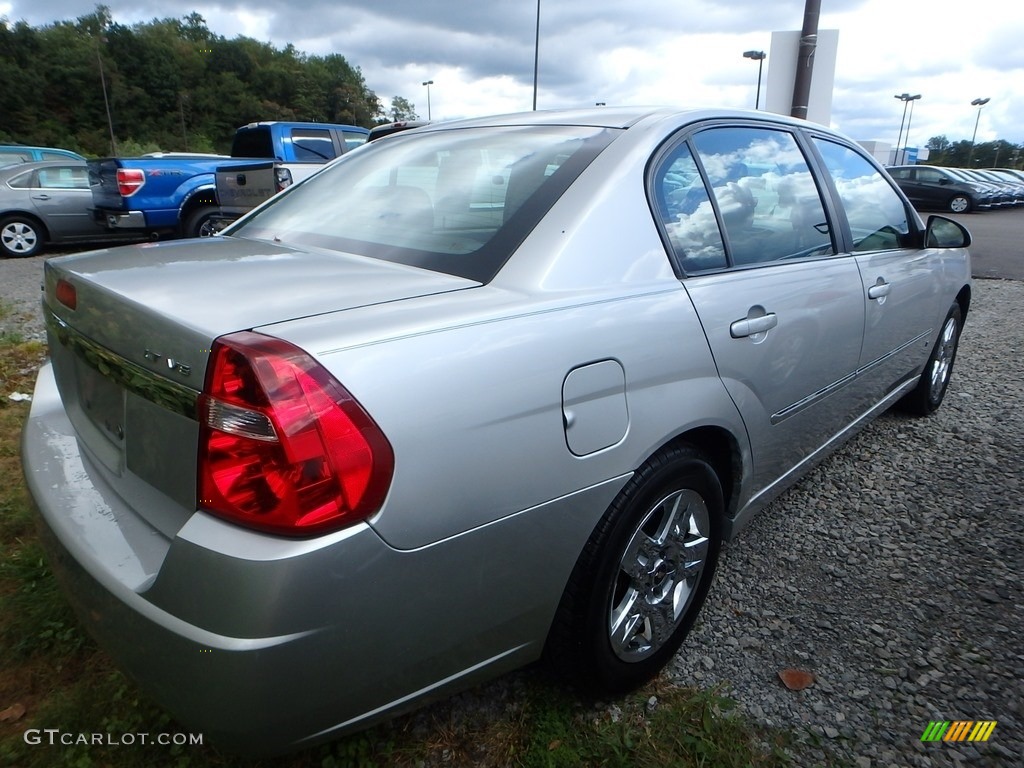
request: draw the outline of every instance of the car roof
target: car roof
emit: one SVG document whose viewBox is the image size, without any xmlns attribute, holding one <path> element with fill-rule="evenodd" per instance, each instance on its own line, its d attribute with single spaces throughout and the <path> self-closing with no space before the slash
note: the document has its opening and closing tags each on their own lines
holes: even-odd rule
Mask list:
<svg viewBox="0 0 1024 768">
<path fill-rule="evenodd" d="M 439 129 L 527 125 L 567 125 L 625 129 L 646 121 L 669 120 L 683 124 L 715 119 L 752 119 L 762 122 L 771 122 L 812 128 L 831 134 L 836 133 L 827 127 L 783 115 L 761 111 L 711 108 L 685 108 L 666 106 L 608 106 L 571 109 L 530 111 L 433 123 L 419 130 L 428 131 L 435 127 Z"/>
</svg>

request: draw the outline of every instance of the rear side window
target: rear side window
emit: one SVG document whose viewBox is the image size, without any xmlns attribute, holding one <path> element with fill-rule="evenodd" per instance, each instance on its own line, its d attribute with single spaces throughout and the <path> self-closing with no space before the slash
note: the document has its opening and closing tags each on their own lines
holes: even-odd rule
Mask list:
<svg viewBox="0 0 1024 768">
<path fill-rule="evenodd" d="M 615 131 L 589 127 L 498 127 L 486 129 L 449 130 L 396 136 L 353 153 L 280 196 L 255 215 L 229 230 L 229 234 L 347 252 L 430 269 L 487 283 L 546 212 L 584 168 L 617 135 Z"/>
<path fill-rule="evenodd" d="M 818 188 L 793 134 L 782 130 L 746 127 L 721 127 L 698 132 L 692 140 L 698 159 L 704 169 L 725 231 L 731 264 L 740 266 L 835 253 L 829 224 Z"/>
<path fill-rule="evenodd" d="M 326 129 L 303 129 L 297 128 L 292 130 L 292 142 L 296 160 L 302 162 L 315 162 L 322 163 L 334 158 L 336 154 L 330 131 Z"/>
<path fill-rule="evenodd" d="M 899 248 L 907 245 L 910 226 L 908 210 L 901 197 L 878 169 L 865 158 L 850 148 L 825 139 L 815 138 L 814 142 L 822 156 L 844 207 L 853 239 L 853 252 L 859 252 Z"/>
<path fill-rule="evenodd" d="M 70 167 L 66 166 L 38 169 L 38 184 L 39 188 L 60 189 L 81 189 L 86 190 L 90 189 L 87 167 Z"/>
</svg>

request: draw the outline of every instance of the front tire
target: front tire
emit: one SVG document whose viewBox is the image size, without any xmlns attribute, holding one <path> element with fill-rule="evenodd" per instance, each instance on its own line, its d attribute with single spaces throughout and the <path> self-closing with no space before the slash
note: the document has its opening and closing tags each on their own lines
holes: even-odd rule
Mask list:
<svg viewBox="0 0 1024 768">
<path fill-rule="evenodd" d="M 6 257 L 32 257 L 42 250 L 45 240 L 44 230 L 36 221 L 28 217 L 16 215 L 12 215 L 0 219 L 0 251 Z"/>
<path fill-rule="evenodd" d="M 681 446 L 659 453 L 636 472 L 608 509 L 581 554 L 568 583 L 547 641 L 546 655 L 549 663 L 584 691 L 596 695 L 622 695 L 654 677 L 674 655 L 693 624 L 710 588 L 720 547 L 723 505 L 721 484 L 706 458 L 692 446 Z"/>
<path fill-rule="evenodd" d="M 923 416 L 933 413 L 941 404 L 948 388 L 955 360 L 962 327 L 962 312 L 958 303 L 954 302 L 948 313 L 936 342 L 925 366 L 917 386 L 898 403 L 902 409 L 912 414 Z"/>
<path fill-rule="evenodd" d="M 969 213 L 973 207 L 971 199 L 965 195 L 956 195 L 951 198 L 948 204 L 949 210 L 954 213 Z"/>
</svg>

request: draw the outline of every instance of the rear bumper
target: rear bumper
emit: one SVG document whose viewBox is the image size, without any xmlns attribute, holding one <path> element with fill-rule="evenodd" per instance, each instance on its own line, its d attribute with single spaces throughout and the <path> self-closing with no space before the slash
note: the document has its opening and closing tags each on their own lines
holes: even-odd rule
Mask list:
<svg viewBox="0 0 1024 768">
<path fill-rule="evenodd" d="M 624 480 L 612 481 L 421 549 L 403 552 L 389 547 L 368 525 L 358 525 L 318 539 L 285 540 L 244 530 L 201 513 L 194 513 L 173 537 L 164 536 L 128 507 L 116 489 L 132 478 L 112 478 L 82 450 L 61 404 L 49 365 L 40 374 L 23 437 L 22 454 L 28 488 L 41 518 L 41 535 L 55 573 L 84 625 L 109 654 L 182 724 L 229 749 L 258 755 L 282 752 L 355 731 L 413 706 L 538 659 L 564 585 L 589 532 Z"/>
<path fill-rule="evenodd" d="M 128 211 L 109 209 L 97 208 L 92 210 L 94 219 L 103 226 L 109 229 L 117 229 L 121 230 L 130 229 L 146 230 L 148 227 L 144 211 Z"/>
</svg>

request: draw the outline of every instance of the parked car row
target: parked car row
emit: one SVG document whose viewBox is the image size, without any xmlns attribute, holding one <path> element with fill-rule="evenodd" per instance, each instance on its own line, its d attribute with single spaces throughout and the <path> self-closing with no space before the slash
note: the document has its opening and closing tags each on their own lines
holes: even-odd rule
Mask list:
<svg viewBox="0 0 1024 768">
<path fill-rule="evenodd" d="M 916 207 L 961 213 L 1024 205 L 1024 171 L 1003 168 L 985 169 L 968 169 L 921 165 L 902 165 L 888 168 L 889 173 Z"/>
</svg>

